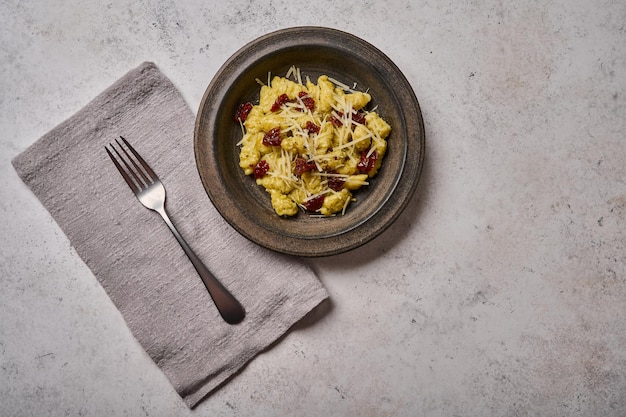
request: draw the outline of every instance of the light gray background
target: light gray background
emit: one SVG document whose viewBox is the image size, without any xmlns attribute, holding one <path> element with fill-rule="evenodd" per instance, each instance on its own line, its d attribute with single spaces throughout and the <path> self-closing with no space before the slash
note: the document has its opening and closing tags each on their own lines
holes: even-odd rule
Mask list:
<svg viewBox="0 0 626 417">
<path fill-rule="evenodd" d="M 622 1 L 485 1 L 481 2 L 296 0 L 256 1 L 4 1 L 0 5 L 0 216 L 0 415 L 14 416 L 625 416 L 626 404 L 626 4 Z M 267 32 L 294 25 L 322 25 L 348 31 L 374 44 L 391 57 L 409 79 L 422 106 L 427 136 L 426 159 L 422 179 L 411 205 L 388 232 L 364 247 L 347 254 L 310 261 L 332 298 L 194 411 L 189 411 L 157 368 L 133 338 L 107 296 L 42 206 L 20 181 L 10 164 L 11 158 L 76 111 L 130 69 L 147 60 L 154 61 L 179 88 L 194 112 L 211 77 L 228 57 L 247 42 Z"/>
</svg>

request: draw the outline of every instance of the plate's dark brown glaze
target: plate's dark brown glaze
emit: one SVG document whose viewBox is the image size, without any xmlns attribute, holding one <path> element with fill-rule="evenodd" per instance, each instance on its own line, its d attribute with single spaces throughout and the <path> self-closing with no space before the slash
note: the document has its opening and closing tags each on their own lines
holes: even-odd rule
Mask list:
<svg viewBox="0 0 626 417">
<path fill-rule="evenodd" d="M 295 27 L 274 32 L 256 39 L 238 51 L 220 68 L 208 87 L 201 102 L 196 120 L 194 146 L 198 171 L 209 198 L 226 221 L 247 238 L 267 248 L 284 253 L 309 257 L 333 255 L 353 249 L 376 237 L 390 225 L 407 205 L 417 185 L 423 164 L 425 139 L 422 117 L 418 102 L 408 81 L 392 61 L 374 46 L 350 34 L 332 29 L 315 27 Z M 326 218 L 312 217 L 303 212 L 292 218 L 280 218 L 272 209 L 269 196 L 251 177 L 245 175 L 239 166 L 239 149 L 236 145 L 242 134 L 240 126 L 233 122 L 233 115 L 239 104 L 247 101 L 258 102 L 260 87 L 255 79 L 267 80 L 268 74 L 285 76 L 292 64 L 301 69 L 302 77 L 309 76 L 315 83 L 318 76 L 325 74 L 351 86 L 357 82 L 357 90 L 368 90 L 372 97 L 371 107 L 378 106 L 376 110 L 393 128 L 388 140 L 388 148 L 379 173 L 371 180 L 369 185 L 356 192 L 357 202 L 351 203 L 345 214 Z"/>
</svg>

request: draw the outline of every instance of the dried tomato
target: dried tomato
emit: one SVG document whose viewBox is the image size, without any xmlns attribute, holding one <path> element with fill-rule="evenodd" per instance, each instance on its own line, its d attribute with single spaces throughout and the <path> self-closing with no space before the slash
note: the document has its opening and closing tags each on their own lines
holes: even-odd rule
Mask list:
<svg viewBox="0 0 626 417">
<path fill-rule="evenodd" d="M 290 101 L 289 97 L 285 94 L 281 94 L 275 101 L 272 106 L 271 108 L 271 112 L 275 112 L 279 110 L 282 105 Z"/>
<path fill-rule="evenodd" d="M 357 111 L 353 111 L 352 114 L 352 121 L 361 124 L 366 124 L 366 122 L 365 115 L 361 112 Z M 336 116 L 331 115 L 330 120 L 333 125 L 337 127 L 339 127 L 343 125 L 343 121 L 342 120 L 345 114 L 341 112 L 337 112 L 337 116 L 340 118 L 334 117 Z"/>
<path fill-rule="evenodd" d="M 352 114 L 352 120 L 357 123 L 362 124 L 366 124 L 366 120 L 364 115 L 362 112 L 354 111 Z"/>
<path fill-rule="evenodd" d="M 330 120 L 333 125 L 337 127 L 341 127 L 343 124 L 341 118 L 343 118 L 343 113 L 339 112 L 336 114 L 340 117 L 338 118 L 333 115 L 330 116 Z"/>
<path fill-rule="evenodd" d="M 298 96 L 302 101 L 305 107 L 309 110 L 313 111 L 314 109 L 315 102 L 313 98 L 307 93 L 303 91 L 301 91 L 298 95 Z"/>
<path fill-rule="evenodd" d="M 337 177 L 330 177 L 328 180 L 328 187 L 333 190 L 338 192 L 341 191 L 344 187 L 345 181 L 343 178 Z"/>
<path fill-rule="evenodd" d="M 268 146 L 280 146 L 282 141 L 282 139 L 280 133 L 280 128 L 276 127 L 278 128 L 274 128 L 267 132 L 265 134 L 262 141 L 263 145 Z"/>
<path fill-rule="evenodd" d="M 317 169 L 316 164 L 312 161 L 307 161 L 303 158 L 299 157 L 295 159 L 294 174 L 298 176 L 301 176 L 304 172 L 308 172 Z"/>
<path fill-rule="evenodd" d="M 250 112 L 253 107 L 252 103 L 248 102 L 239 105 L 238 109 L 236 110 L 234 118 L 234 122 L 237 123 L 244 122 L 247 118 Z"/>
<path fill-rule="evenodd" d="M 357 165 L 357 169 L 362 173 L 368 173 L 374 168 L 375 164 L 378 159 L 378 151 L 373 151 L 368 157 L 369 149 L 361 153 L 360 159 Z"/>
<path fill-rule="evenodd" d="M 267 173 L 269 169 L 269 165 L 267 161 L 265 160 L 260 160 L 256 165 L 253 172 L 255 177 L 253 178 L 258 179 L 262 177 Z"/>
<path fill-rule="evenodd" d="M 310 121 L 307 121 L 307 122 L 304 129 L 308 131 L 310 133 L 316 134 L 319 133 L 320 129 L 321 128 L 314 123 Z"/>
<path fill-rule="evenodd" d="M 319 210 L 322 206 L 325 198 L 325 195 L 322 194 L 312 198 L 303 203 L 304 208 L 308 211 L 314 212 Z"/>
</svg>

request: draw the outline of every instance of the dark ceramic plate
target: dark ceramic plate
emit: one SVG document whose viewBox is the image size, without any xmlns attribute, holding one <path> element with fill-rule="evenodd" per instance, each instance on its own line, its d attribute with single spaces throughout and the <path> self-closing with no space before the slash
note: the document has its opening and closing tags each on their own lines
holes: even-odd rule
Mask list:
<svg viewBox="0 0 626 417">
<path fill-rule="evenodd" d="M 337 254 L 355 248 L 376 237 L 390 225 L 407 205 L 418 183 L 424 156 L 424 128 L 419 104 L 409 83 L 393 62 L 374 46 L 350 34 L 332 29 L 315 27 L 297 27 L 277 31 L 258 38 L 239 50 L 220 68 L 208 87 L 201 102 L 196 120 L 194 146 L 198 171 L 209 198 L 226 221 L 247 238 L 267 248 L 284 253 L 310 257 Z M 345 214 L 326 218 L 314 217 L 302 212 L 292 218 L 280 218 L 272 209 L 269 194 L 250 176 L 245 176 L 239 165 L 237 142 L 241 139 L 241 127 L 233 122 L 233 115 L 240 103 L 250 101 L 257 104 L 260 87 L 255 79 L 267 80 L 268 74 L 285 76 L 292 65 L 300 68 L 303 78 L 307 74 L 315 83 L 318 76 L 325 74 L 350 86 L 357 82 L 357 90 L 368 90 L 372 97 L 371 108 L 378 106 L 376 110 L 393 128 L 388 140 L 388 148 L 380 170 L 367 186 L 356 192 L 357 202 L 351 203 Z"/>
</svg>

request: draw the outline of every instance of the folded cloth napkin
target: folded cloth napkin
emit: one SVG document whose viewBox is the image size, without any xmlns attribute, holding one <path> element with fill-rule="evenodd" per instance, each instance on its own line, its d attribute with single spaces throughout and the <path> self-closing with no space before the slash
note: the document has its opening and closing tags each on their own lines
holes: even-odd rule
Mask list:
<svg viewBox="0 0 626 417">
<path fill-rule="evenodd" d="M 193 151 L 194 115 L 176 88 L 153 63 L 146 62 L 128 73 L 74 115 L 42 137 L 12 161 L 17 173 L 44 205 L 68 237 L 76 251 L 92 271 L 124 318 L 134 336 L 164 373 L 189 407 L 196 405 L 327 297 L 327 293 L 313 272 L 297 259 L 267 250 L 250 242 L 225 223 L 208 198 L 196 170 Z M 196 271 L 159 215 L 143 207 L 135 197 L 105 152 L 105 145 L 123 135 L 146 160 L 161 179 L 167 189 L 167 208 L 173 222 L 198 255 L 246 309 L 246 318 L 239 325 L 229 325 L 222 320 Z"/>
</svg>

